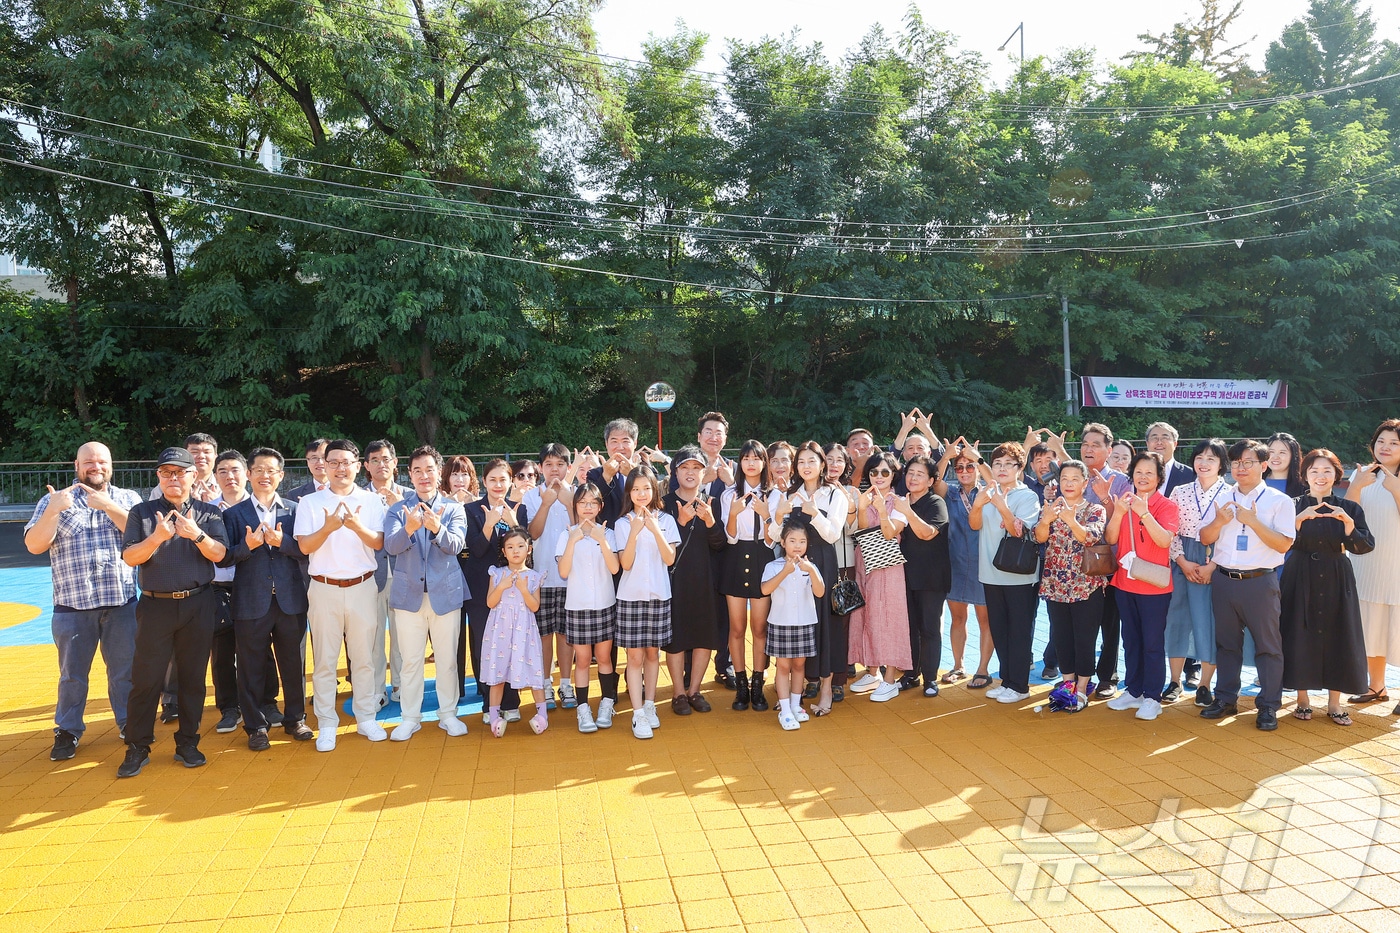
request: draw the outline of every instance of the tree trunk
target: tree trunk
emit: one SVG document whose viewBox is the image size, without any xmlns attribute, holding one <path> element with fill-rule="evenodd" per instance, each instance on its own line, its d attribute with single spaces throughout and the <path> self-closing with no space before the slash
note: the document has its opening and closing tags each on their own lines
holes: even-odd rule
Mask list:
<svg viewBox="0 0 1400 933">
<path fill-rule="evenodd" d="M 90 428 L 92 424 L 90 409 L 82 374 L 84 369 L 75 358 L 71 363 L 74 373 L 73 384 L 75 413 L 85 428 Z M 75 276 L 70 275 L 65 280 L 66 299 L 69 311 L 69 326 L 73 349 L 73 356 L 76 357 L 80 341 L 78 323 L 79 282 Z"/>
<path fill-rule="evenodd" d="M 435 445 L 441 424 L 441 417 L 437 407 L 438 403 L 435 398 L 425 399 L 426 409 L 423 414 L 414 419 L 415 428 L 420 444 Z M 432 383 L 435 378 L 435 366 L 432 352 L 433 346 L 431 341 L 422 338 L 420 345 L 419 369 L 421 379 L 426 383 Z"/>
</svg>

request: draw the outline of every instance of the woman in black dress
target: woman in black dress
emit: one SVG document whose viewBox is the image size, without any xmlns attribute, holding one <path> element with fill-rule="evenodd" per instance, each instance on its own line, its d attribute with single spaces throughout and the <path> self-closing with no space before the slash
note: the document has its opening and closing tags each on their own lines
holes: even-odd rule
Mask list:
<svg viewBox="0 0 1400 933">
<path fill-rule="evenodd" d="M 1341 463 L 1330 450 L 1318 449 L 1305 456 L 1300 464 L 1310 492 L 1295 499 L 1297 536 L 1287 556 L 1282 575 L 1280 624 L 1284 658 L 1283 682 L 1298 691 L 1294 718 L 1305 720 L 1313 718 L 1307 690 L 1328 690 L 1328 715 L 1337 725 L 1351 726 L 1349 712 L 1341 708 L 1342 693 L 1362 693 L 1367 687 L 1367 668 L 1357 591 L 1352 566 L 1344 551 L 1365 555 L 1375 548 L 1361 505 L 1334 495 L 1333 486 L 1344 475 Z"/>
<path fill-rule="evenodd" d="M 464 504 L 467 521 L 466 546 L 459 556 L 459 563 L 466 580 L 469 596 L 463 607 L 463 620 L 467 628 L 466 637 L 459 640 L 458 651 L 459 670 L 465 679 L 467 650 L 470 646 L 473 675 L 480 671 L 482 642 L 490 609 L 485 601 L 490 587 L 489 570 L 501 561 L 501 535 L 511 527 L 528 528 L 528 518 L 524 505 L 512 505 L 506 500 L 514 478 L 511 465 L 499 457 L 487 463 L 482 474 L 482 498 Z M 519 693 L 507 684 L 501 707 L 507 721 L 519 721 Z M 478 678 L 477 693 L 485 702 L 486 692 Z"/>
<path fill-rule="evenodd" d="M 671 641 L 663 647 L 673 685 L 672 712 L 678 715 L 711 711 L 711 706 L 700 692 L 712 652 L 719 648 L 720 634 L 714 622 L 721 608 L 711 553 L 721 551 L 725 545 L 725 532 L 717 517 L 718 507 L 700 483 L 708 463 L 698 447 L 688 446 L 677 452 L 672 462 L 672 470 L 677 482 L 676 489 L 663 497 L 663 511 L 675 519 L 681 537 L 671 569 Z M 688 652 L 693 652 L 688 683 L 685 674 Z"/>
<path fill-rule="evenodd" d="M 796 477 L 786 497 L 779 503 L 771 529 L 775 536 L 781 533 L 784 520 L 807 529 L 806 557 L 819 571 L 827 590 L 840 578 L 836 545 L 842 537 L 849 504 L 842 489 L 830 480 L 825 455 L 818 443 L 808 440 L 798 448 L 795 457 Z M 816 599 L 816 653 L 805 661 L 806 677 L 819 682 L 818 701 L 812 708 L 813 715 L 822 716 L 830 713 L 833 700 L 832 679 L 837 670 L 845 671 L 847 664 L 847 632 L 832 612 L 829 596 Z"/>
</svg>

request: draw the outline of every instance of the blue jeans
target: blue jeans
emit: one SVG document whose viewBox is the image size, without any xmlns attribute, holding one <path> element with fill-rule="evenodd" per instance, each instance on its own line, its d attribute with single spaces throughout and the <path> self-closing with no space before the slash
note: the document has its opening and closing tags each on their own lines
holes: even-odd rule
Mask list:
<svg viewBox="0 0 1400 933">
<path fill-rule="evenodd" d="M 110 704 L 119 727 L 125 727 L 134 651 L 136 626 L 135 610 L 136 600 L 121 606 L 77 611 L 56 609 L 53 614 L 52 631 L 58 654 L 60 672 L 55 722 L 57 727 L 81 737 L 85 730 L 84 715 L 89 687 L 89 677 L 95 654 L 100 646 L 107 673 Z"/>
</svg>

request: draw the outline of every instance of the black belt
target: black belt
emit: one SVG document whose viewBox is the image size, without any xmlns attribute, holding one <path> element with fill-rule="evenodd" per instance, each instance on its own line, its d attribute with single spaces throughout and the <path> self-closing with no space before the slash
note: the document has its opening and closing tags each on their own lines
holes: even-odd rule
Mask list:
<svg viewBox="0 0 1400 933">
<path fill-rule="evenodd" d="M 200 593 L 209 588 L 210 584 L 204 584 L 191 589 L 169 592 L 155 592 L 142 589 L 141 594 L 146 597 L 162 599 L 183 599 Z"/>
<path fill-rule="evenodd" d="M 211 585 L 219 589 L 230 592 L 233 588 L 233 584 L 228 582 L 215 581 Z"/>
<path fill-rule="evenodd" d="M 1239 580 L 1245 580 L 1264 576 L 1270 574 L 1275 573 L 1275 570 L 1266 568 L 1245 570 L 1232 570 L 1220 568 L 1224 575 L 1232 579 Z"/>
</svg>

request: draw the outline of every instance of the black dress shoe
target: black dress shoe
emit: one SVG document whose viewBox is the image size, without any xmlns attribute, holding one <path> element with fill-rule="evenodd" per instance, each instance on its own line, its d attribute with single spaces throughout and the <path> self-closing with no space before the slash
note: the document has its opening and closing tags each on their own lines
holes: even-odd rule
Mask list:
<svg viewBox="0 0 1400 933">
<path fill-rule="evenodd" d="M 314 732 L 302 719 L 293 724 L 284 726 L 285 732 L 295 740 L 300 741 L 307 741 L 314 738 Z"/>
<path fill-rule="evenodd" d="M 1201 710 L 1200 717 L 1208 719 L 1217 719 L 1229 716 L 1234 716 L 1238 714 L 1238 706 L 1234 703 L 1227 703 L 1217 698 L 1207 707 Z"/>
<path fill-rule="evenodd" d="M 266 729 L 260 729 L 250 735 L 248 739 L 248 746 L 251 751 L 264 751 L 270 749 L 270 743 Z"/>
<path fill-rule="evenodd" d="M 126 778 L 139 775 L 142 769 L 150 762 L 149 753 L 149 747 L 143 746 L 128 746 L 124 760 L 117 772 L 118 778 Z"/>
<path fill-rule="evenodd" d="M 1263 731 L 1275 731 L 1278 727 L 1278 723 L 1275 711 L 1269 708 L 1257 708 L 1256 724 L 1256 728 Z"/>
<path fill-rule="evenodd" d="M 207 757 L 194 746 L 177 746 L 174 756 L 175 760 L 188 768 L 194 768 L 202 766 L 207 762 Z"/>
</svg>

